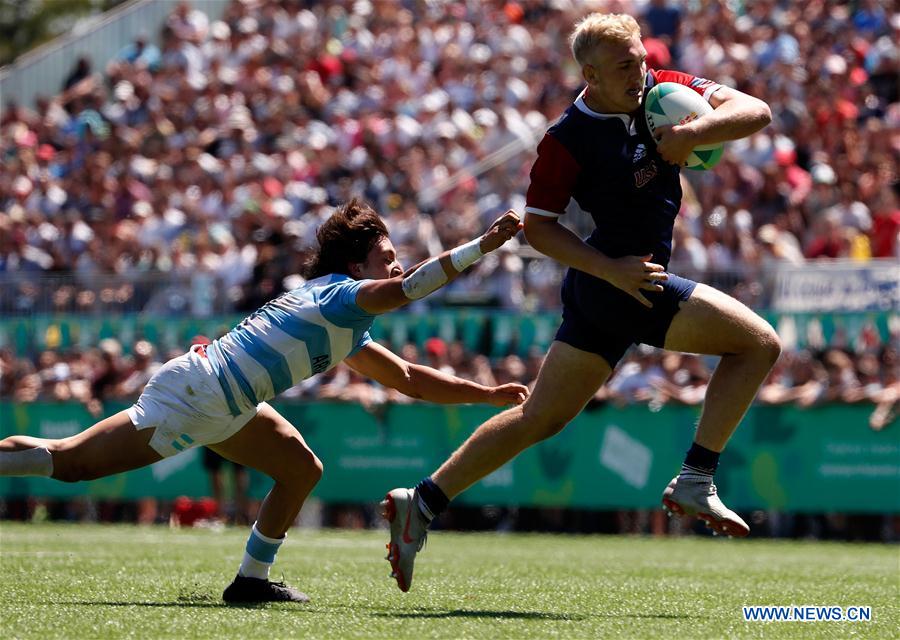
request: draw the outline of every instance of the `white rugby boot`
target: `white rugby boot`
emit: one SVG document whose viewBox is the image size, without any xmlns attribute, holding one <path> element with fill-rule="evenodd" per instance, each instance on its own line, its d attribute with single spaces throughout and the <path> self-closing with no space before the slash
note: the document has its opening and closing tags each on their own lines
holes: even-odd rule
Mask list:
<svg viewBox="0 0 900 640">
<path fill-rule="evenodd" d="M 391 564 L 392 572 L 390 577 L 395 578 L 401 591 L 407 592 L 411 585 L 416 554 L 422 549 L 426 541 L 428 523 L 418 507 L 418 496 L 414 489 L 400 488 L 389 491 L 382 502 L 383 516 L 390 524 L 390 541 L 387 545 L 388 554 L 386 558 Z"/>
<path fill-rule="evenodd" d="M 663 507 L 671 515 L 694 516 L 702 520 L 717 534 L 739 537 L 748 536 L 750 529 L 743 519 L 725 506 L 717 494 L 717 490 L 711 479 L 693 479 L 676 476 L 669 483 L 662 496 Z"/>
</svg>

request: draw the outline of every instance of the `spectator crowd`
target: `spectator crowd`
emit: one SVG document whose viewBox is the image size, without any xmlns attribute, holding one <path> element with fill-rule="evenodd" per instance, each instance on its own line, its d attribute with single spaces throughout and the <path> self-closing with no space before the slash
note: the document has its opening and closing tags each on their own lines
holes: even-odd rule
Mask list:
<svg viewBox="0 0 900 640">
<path fill-rule="evenodd" d="M 682 69 L 765 99 L 772 108 L 773 125 L 748 139 L 729 143 L 723 161 L 711 172 L 683 172 L 684 203 L 676 224 L 671 270 L 716 283 L 751 305 L 760 303 L 762 274 L 773 265 L 840 259 L 900 258 L 896 167 L 900 143 L 900 15 L 876 0 L 795 2 L 786 0 L 667 2 L 661 0 L 397 2 L 393 0 L 231 0 L 220 19 L 213 20 L 183 1 L 158 33 L 141 34 L 109 61 L 80 59 L 57 95 L 39 98 L 34 107 L 12 104 L 0 115 L 0 312 L 249 311 L 299 282 L 319 225 L 340 202 L 360 194 L 383 214 L 404 263 L 411 264 L 471 237 L 507 208 L 523 210 L 534 146 L 547 126 L 571 103 L 582 84 L 566 40 L 574 21 L 590 10 L 627 12 L 640 18 L 651 67 Z M 105 399 L 132 399 L 166 355 L 144 340 L 127 349 L 112 338 L 87 351 L 45 351 L 27 359 L 0 352 L 0 396 L 23 401 L 76 399 L 98 414 Z M 879 429 L 892 419 L 899 392 L 896 335 L 893 343 L 792 352 L 782 359 L 759 395 L 762 403 L 873 402 L 872 426 Z M 508 309 L 556 309 L 561 268 L 513 241 L 448 287 L 445 301 L 490 303 Z M 596 402 L 698 403 L 709 379 L 709 363 L 700 357 L 635 349 Z M 495 361 L 434 339 L 419 353 L 415 344 L 403 347 L 403 354 L 481 381 L 533 381 L 540 358 L 510 355 Z M 287 394 L 358 401 L 367 406 L 400 399 L 340 368 Z M 589 218 L 573 210 L 563 219 L 581 233 L 588 230 Z"/>
<path fill-rule="evenodd" d="M 153 373 L 167 359 L 181 354 L 182 349 L 161 355 L 147 340 L 137 340 L 126 353 L 118 339 L 105 338 L 94 349 L 43 350 L 33 358 L 16 357 L 10 349 L 0 349 L 0 401 L 31 402 L 79 401 L 96 417 L 104 416 L 104 401 L 134 402 Z M 785 352 L 760 390 L 756 403 L 763 405 L 791 405 L 806 408 L 828 403 L 865 403 L 872 407 L 868 426 L 879 431 L 897 419 L 900 408 L 900 351 L 895 344 L 874 344 L 864 350 L 835 345 L 819 350 L 797 350 Z M 667 404 L 701 405 L 716 359 L 642 346 L 632 349 L 618 366 L 609 382 L 597 392 L 591 406 L 643 403 L 657 411 Z M 448 342 L 433 336 L 420 347 L 411 342 L 400 346 L 401 357 L 489 386 L 511 382 L 534 385 L 544 352 L 533 347 L 524 358 L 514 353 L 494 358 L 468 350 L 461 342 Z M 408 403 L 414 400 L 391 389 L 386 389 L 341 364 L 327 372 L 304 381 L 281 395 L 282 399 L 354 402 L 374 412 L 387 403 Z"/>
<path fill-rule="evenodd" d="M 396 2 L 392 0 L 313 2 L 302 0 L 232 0 L 218 21 L 184 3 L 178 5 L 160 32 L 140 35 L 111 61 L 80 59 L 58 95 L 39 98 L 35 107 L 11 104 L 0 117 L 0 276 L 8 293 L 0 298 L 3 311 L 122 309 L 172 310 L 173 301 L 147 295 L 147 288 L 198 277 L 217 282 L 214 310 L 250 309 L 296 283 L 318 226 L 334 205 L 361 194 L 385 216 L 404 261 L 410 264 L 473 235 L 507 207 L 522 211 L 534 146 L 546 126 L 566 108 L 581 87 L 580 76 L 566 42 L 574 20 L 591 10 L 628 12 L 640 17 L 651 66 L 679 68 L 764 98 L 772 108 L 774 124 L 749 139 L 731 143 L 721 165 L 709 172 L 684 172 L 685 200 L 677 224 L 672 270 L 698 277 L 730 273 L 713 281 L 750 303 L 759 302 L 759 275 L 773 264 L 844 258 L 898 257 L 897 155 L 900 150 L 898 89 L 900 16 L 878 0 L 795 2 L 786 0 L 670 2 L 660 0 Z M 514 245 L 454 283 L 446 295 L 512 307 L 557 307 L 560 268 Z M 62 276 L 69 287 L 43 286 L 36 275 Z M 587 218 L 571 211 L 567 221 L 584 232 Z M 116 284 L 104 294 L 94 285 L 110 275 Z"/>
</svg>

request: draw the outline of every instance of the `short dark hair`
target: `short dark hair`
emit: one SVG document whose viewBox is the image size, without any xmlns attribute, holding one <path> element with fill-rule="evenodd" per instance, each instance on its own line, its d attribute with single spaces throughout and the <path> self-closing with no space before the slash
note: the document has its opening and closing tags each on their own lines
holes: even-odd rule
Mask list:
<svg viewBox="0 0 900 640">
<path fill-rule="evenodd" d="M 388 231 L 383 221 L 373 209 L 359 198 L 354 198 L 345 204 L 337 208 L 331 216 L 317 229 L 316 236 L 319 246 L 305 267 L 305 278 L 312 279 L 334 273 L 349 275 L 349 264 L 365 262 L 368 254 L 380 239 L 388 236 Z"/>
</svg>

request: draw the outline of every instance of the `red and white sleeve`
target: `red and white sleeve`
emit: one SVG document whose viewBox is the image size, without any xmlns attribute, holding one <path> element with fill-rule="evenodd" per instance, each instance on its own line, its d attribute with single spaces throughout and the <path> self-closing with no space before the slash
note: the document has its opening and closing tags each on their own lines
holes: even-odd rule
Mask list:
<svg viewBox="0 0 900 640">
<path fill-rule="evenodd" d="M 710 80 L 682 72 L 669 70 L 652 70 L 651 73 L 654 77 L 657 83 L 664 82 L 674 82 L 689 87 L 699 94 L 708 101 L 714 92 L 723 85 Z"/>
<path fill-rule="evenodd" d="M 538 147 L 538 157 L 533 166 L 530 175 L 531 180 L 526 199 L 526 213 L 553 217 L 557 217 L 563 214 L 572 195 L 581 168 L 575 159 L 562 143 L 550 134 L 545 135 Z"/>
</svg>

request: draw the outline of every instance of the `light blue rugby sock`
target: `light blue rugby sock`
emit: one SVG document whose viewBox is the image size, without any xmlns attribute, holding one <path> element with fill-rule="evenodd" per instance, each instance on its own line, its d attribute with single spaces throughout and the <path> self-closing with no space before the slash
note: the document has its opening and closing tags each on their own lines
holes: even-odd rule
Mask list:
<svg viewBox="0 0 900 640">
<path fill-rule="evenodd" d="M 245 550 L 244 556 L 238 571 L 239 576 L 261 579 L 268 579 L 270 569 L 275 560 L 278 549 L 284 541 L 284 537 L 279 539 L 267 537 L 259 532 L 254 522 Z"/>
</svg>

